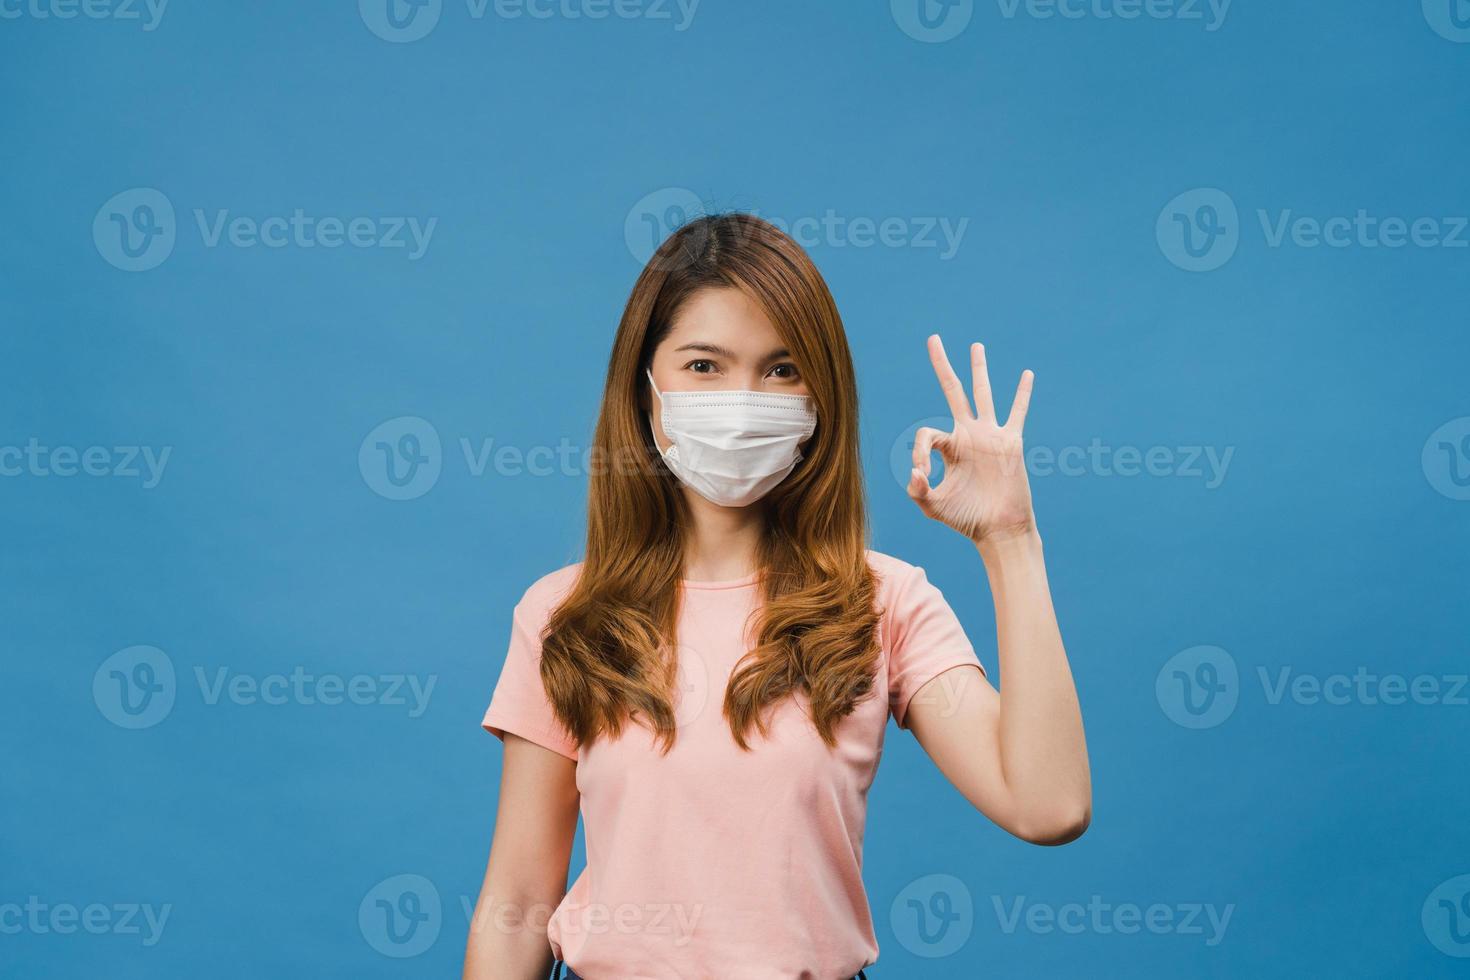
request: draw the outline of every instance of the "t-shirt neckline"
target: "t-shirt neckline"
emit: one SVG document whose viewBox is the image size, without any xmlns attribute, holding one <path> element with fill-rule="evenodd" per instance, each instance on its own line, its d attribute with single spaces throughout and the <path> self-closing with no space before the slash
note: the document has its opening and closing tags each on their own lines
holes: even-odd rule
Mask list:
<svg viewBox="0 0 1470 980">
<path fill-rule="evenodd" d="M 732 589 L 752 586 L 758 583 L 761 573 L 757 571 L 741 578 L 718 581 L 698 581 L 687 579 L 681 579 L 681 584 L 685 589 L 708 590 Z"/>
</svg>

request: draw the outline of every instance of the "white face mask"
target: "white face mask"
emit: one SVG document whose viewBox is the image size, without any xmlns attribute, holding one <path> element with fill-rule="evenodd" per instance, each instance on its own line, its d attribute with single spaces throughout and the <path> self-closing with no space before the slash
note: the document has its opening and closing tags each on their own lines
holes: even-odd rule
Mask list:
<svg viewBox="0 0 1470 980">
<path fill-rule="evenodd" d="M 661 453 L 666 465 L 683 483 L 713 503 L 729 507 L 744 506 L 759 500 L 782 481 L 803 458 L 798 445 L 813 434 L 817 421 L 809 396 L 739 390 L 659 393 L 649 370 L 649 382 L 660 403 L 663 432 L 672 445 Z M 656 425 L 651 411 L 650 426 Z"/>
</svg>

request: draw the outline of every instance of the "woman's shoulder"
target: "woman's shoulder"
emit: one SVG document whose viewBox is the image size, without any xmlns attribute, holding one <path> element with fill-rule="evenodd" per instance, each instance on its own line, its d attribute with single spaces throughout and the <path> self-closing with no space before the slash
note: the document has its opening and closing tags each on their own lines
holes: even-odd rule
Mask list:
<svg viewBox="0 0 1470 980">
<path fill-rule="evenodd" d="M 880 576 L 901 577 L 922 570 L 917 566 L 898 557 L 868 548 L 867 556 L 870 567 Z"/>
<path fill-rule="evenodd" d="M 870 549 L 867 552 L 868 563 L 878 581 L 878 588 L 880 600 L 890 599 L 908 583 L 924 574 L 922 568 L 895 556 Z"/>
<path fill-rule="evenodd" d="M 542 619 L 550 615 L 551 610 L 573 589 L 584 563 L 578 561 L 547 573 L 533 581 L 526 589 L 516 606 L 523 614 Z"/>
</svg>

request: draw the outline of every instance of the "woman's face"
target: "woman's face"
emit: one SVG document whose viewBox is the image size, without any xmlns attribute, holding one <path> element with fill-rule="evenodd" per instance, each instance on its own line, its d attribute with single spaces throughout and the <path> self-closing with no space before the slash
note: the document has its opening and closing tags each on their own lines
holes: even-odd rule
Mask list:
<svg viewBox="0 0 1470 980">
<path fill-rule="evenodd" d="M 686 301 L 666 336 L 652 354 L 651 374 L 660 392 L 745 390 L 804 395 L 808 393 L 803 379 L 772 324 L 760 306 L 738 288 L 713 288 L 700 290 Z M 654 439 L 661 452 L 670 445 L 660 426 L 653 427 Z M 660 410 L 656 395 L 649 391 L 655 417 Z"/>
</svg>

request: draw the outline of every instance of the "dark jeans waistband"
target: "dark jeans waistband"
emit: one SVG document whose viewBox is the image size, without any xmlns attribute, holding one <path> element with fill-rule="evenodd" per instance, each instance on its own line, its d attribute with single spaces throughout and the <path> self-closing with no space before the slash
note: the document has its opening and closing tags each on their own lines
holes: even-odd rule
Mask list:
<svg viewBox="0 0 1470 980">
<path fill-rule="evenodd" d="M 561 961 L 556 961 L 550 980 L 583 980 Z M 851 980 L 867 980 L 867 976 L 863 970 Z"/>
</svg>

